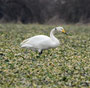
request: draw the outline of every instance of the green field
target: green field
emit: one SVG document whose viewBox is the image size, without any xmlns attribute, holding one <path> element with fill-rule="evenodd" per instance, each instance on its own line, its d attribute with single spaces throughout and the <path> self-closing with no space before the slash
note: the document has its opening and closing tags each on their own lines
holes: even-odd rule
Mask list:
<svg viewBox="0 0 90 88">
<path fill-rule="evenodd" d="M 29 24 L 25 25 L 21 24 L 0 24 L 0 88 L 73 88 L 71 87 L 78 88 L 90 88 L 90 26 L 88 25 L 60 25 L 64 27 L 64 28 L 68 33 L 68 35 L 67 35 L 60 33 L 56 33 L 55 37 L 56 36 L 61 42 L 61 45 L 55 49 L 53 49 L 45 50 L 41 56 L 39 57 L 41 58 L 37 58 L 38 53 L 30 50 L 20 48 L 20 43 L 25 39 L 31 37 L 35 35 L 42 34 L 49 35 L 50 30 L 56 26 L 48 25 Z"/>
</svg>

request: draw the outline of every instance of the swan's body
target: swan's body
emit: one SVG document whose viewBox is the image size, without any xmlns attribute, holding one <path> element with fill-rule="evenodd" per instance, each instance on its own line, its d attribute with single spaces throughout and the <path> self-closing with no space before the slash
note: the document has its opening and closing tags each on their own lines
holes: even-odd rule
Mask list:
<svg viewBox="0 0 90 88">
<path fill-rule="evenodd" d="M 39 35 L 29 38 L 25 40 L 20 44 L 22 48 L 23 47 L 28 48 L 34 51 L 38 51 L 40 54 L 42 51 L 43 50 L 53 48 L 55 48 L 60 45 L 60 43 L 58 39 L 54 36 L 54 32 L 57 30 L 58 31 L 65 32 L 63 28 L 61 27 L 57 27 L 53 29 L 52 29 L 50 33 L 50 37 L 49 37 L 45 35 Z"/>
</svg>

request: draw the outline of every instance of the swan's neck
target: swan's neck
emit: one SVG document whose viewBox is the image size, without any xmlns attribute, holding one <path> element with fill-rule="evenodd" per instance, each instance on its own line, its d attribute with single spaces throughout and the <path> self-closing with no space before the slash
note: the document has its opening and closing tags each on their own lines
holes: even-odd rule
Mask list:
<svg viewBox="0 0 90 88">
<path fill-rule="evenodd" d="M 55 30 L 56 29 L 52 29 L 50 33 L 50 37 L 54 42 L 59 43 L 59 40 L 54 36 Z"/>
</svg>

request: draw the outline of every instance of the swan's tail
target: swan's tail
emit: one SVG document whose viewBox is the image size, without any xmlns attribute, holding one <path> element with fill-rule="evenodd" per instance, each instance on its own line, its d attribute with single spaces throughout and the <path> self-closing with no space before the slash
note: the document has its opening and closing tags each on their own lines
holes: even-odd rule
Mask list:
<svg viewBox="0 0 90 88">
<path fill-rule="evenodd" d="M 21 48 L 31 48 L 32 46 L 28 44 L 25 44 L 21 45 Z"/>
<path fill-rule="evenodd" d="M 22 42 L 20 44 L 21 48 L 24 44 L 27 44 L 25 43 L 29 40 L 27 39 Z"/>
</svg>

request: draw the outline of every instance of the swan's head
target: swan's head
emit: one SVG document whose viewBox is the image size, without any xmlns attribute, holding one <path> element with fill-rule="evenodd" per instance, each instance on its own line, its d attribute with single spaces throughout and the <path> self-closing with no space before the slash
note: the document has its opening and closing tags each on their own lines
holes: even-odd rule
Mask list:
<svg viewBox="0 0 90 88">
<path fill-rule="evenodd" d="M 55 30 L 60 31 L 58 32 L 66 33 L 63 27 L 56 27 Z"/>
</svg>

